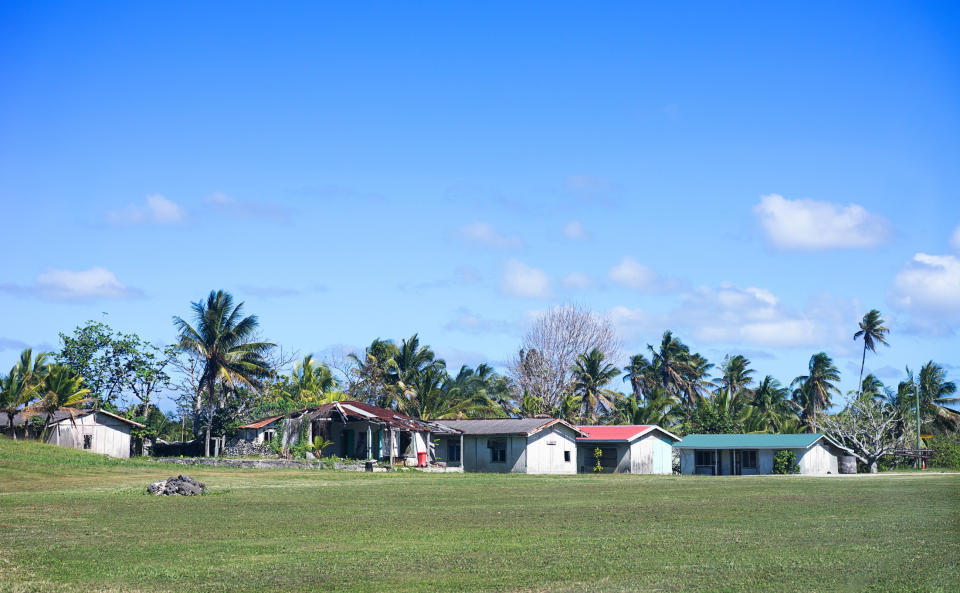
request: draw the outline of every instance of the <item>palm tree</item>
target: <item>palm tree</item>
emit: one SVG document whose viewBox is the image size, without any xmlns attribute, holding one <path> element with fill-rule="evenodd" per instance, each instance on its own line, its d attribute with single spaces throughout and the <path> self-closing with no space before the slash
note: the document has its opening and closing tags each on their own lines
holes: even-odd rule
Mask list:
<svg viewBox="0 0 960 593">
<path fill-rule="evenodd" d="M 619 424 L 638 425 L 654 425 L 662 427 L 672 426 L 676 421 L 676 410 L 680 405 L 681 401 L 661 388 L 656 388 L 647 394 L 649 398 L 642 402 L 636 395 L 619 399 L 616 404 L 615 422 Z"/>
<path fill-rule="evenodd" d="M 695 370 L 690 361 L 691 356 L 688 348 L 668 330 L 663 334 L 659 349 L 655 349 L 649 343 L 647 347 L 651 355 L 651 364 L 657 384 L 664 389 L 685 398 L 685 403 L 691 408 L 695 402 L 696 393 L 688 384 L 689 378 L 695 374 Z"/>
<path fill-rule="evenodd" d="M 749 368 L 750 362 L 745 356 L 739 354 L 732 357 L 726 357 L 721 368 L 722 373 L 718 381 L 718 389 L 722 391 L 725 389 L 735 394 L 748 389 L 753 380 L 751 376 L 755 371 Z"/>
<path fill-rule="evenodd" d="M 572 369 L 572 386 L 575 394 L 581 397 L 581 402 L 583 414 L 590 422 L 596 422 L 598 411 L 608 411 L 614 408 L 615 393 L 603 387 L 622 372 L 612 364 L 604 362 L 604 355 L 598 348 L 593 348 L 590 352 L 580 355 Z"/>
<path fill-rule="evenodd" d="M 393 342 L 377 338 L 365 350 L 363 355 L 351 354 L 347 356 L 355 366 L 354 371 L 359 379 L 353 391 L 354 396 L 376 406 L 386 408 L 393 402 L 394 393 L 390 386 L 390 371 L 393 359 L 398 355 L 398 348 Z"/>
<path fill-rule="evenodd" d="M 945 406 L 960 402 L 960 398 L 951 396 L 958 390 L 955 383 L 946 379 L 946 373 L 944 368 L 930 360 L 921 369 L 917 378 L 917 383 L 921 409 L 921 413 L 932 417 L 934 425 L 945 431 L 956 431 L 960 423 L 960 413 Z"/>
<path fill-rule="evenodd" d="M 23 350 L 20 359 L 12 368 L 9 374 L 0 381 L 0 412 L 6 413 L 12 437 L 16 441 L 16 431 L 14 425 L 14 417 L 20 409 L 34 399 L 38 384 L 42 381 L 45 370 L 46 353 L 39 353 L 35 358 L 30 348 Z"/>
<path fill-rule="evenodd" d="M 304 404 L 316 405 L 326 403 L 333 400 L 330 396 L 338 386 L 338 384 L 329 367 L 322 363 L 313 360 L 313 354 L 305 356 L 302 361 L 298 362 L 291 373 L 292 389 L 295 393 L 290 394 L 293 398 Z"/>
<path fill-rule="evenodd" d="M 859 323 L 859 329 L 853 336 L 854 341 L 862 337 L 864 345 L 862 359 L 860 374 L 860 378 L 858 383 L 862 388 L 866 353 L 868 349 L 875 353 L 877 344 L 889 345 L 885 337 L 890 330 L 884 326 L 885 321 L 878 310 L 873 309 L 863 316 L 863 320 Z"/>
<path fill-rule="evenodd" d="M 651 375 L 653 370 L 650 362 L 646 357 L 641 354 L 636 354 L 631 357 L 628 365 L 623 368 L 624 374 L 623 381 L 630 383 L 634 398 L 639 398 L 644 396 L 645 392 L 649 389 L 651 382 Z"/>
<path fill-rule="evenodd" d="M 817 433 L 816 414 L 831 405 L 831 396 L 841 394 L 834 383 L 840 380 L 839 371 L 829 356 L 825 352 L 820 352 L 811 357 L 808 367 L 808 374 L 796 377 L 790 386 L 797 386 L 793 393 L 795 402 L 801 410 L 803 419 L 811 428 L 812 432 Z"/>
<path fill-rule="evenodd" d="M 794 415 L 791 410 L 788 402 L 789 390 L 781 385 L 776 379 L 768 375 L 763 378 L 754 391 L 751 404 L 755 410 L 754 418 L 755 426 L 762 426 L 763 431 L 778 432 Z"/>
<path fill-rule="evenodd" d="M 237 384 L 257 390 L 262 384 L 262 378 L 273 374 L 263 355 L 275 345 L 252 340 L 259 321 L 255 315 L 243 316 L 243 302 L 234 306 L 233 298 L 228 292 L 220 291 L 211 291 L 206 301 L 192 302 L 196 327 L 176 315 L 172 320 L 180 335 L 180 347 L 197 355 L 205 362 L 199 385 L 200 390 L 206 389 L 208 397 L 208 418 L 205 441 L 205 456 L 209 456 L 211 431 L 216 400 L 215 395 L 217 384 L 226 385 L 234 389 Z"/>
<path fill-rule="evenodd" d="M 87 398 L 91 390 L 82 386 L 83 378 L 67 366 L 58 364 L 47 365 L 42 381 L 38 386 L 38 394 L 40 399 L 28 409 L 28 413 L 42 413 L 47 415 L 44 429 L 41 435 L 41 441 L 46 437 L 47 430 L 56 412 L 63 408 L 69 408 L 93 401 L 93 398 Z"/>
<path fill-rule="evenodd" d="M 874 400 L 880 402 L 887 402 L 890 398 L 889 389 L 883 384 L 881 380 L 871 373 L 863 377 L 859 390 L 848 392 L 848 394 L 855 393 L 859 399 L 870 400 Z"/>
<path fill-rule="evenodd" d="M 434 353 L 428 345 L 420 346 L 419 335 L 415 334 L 408 339 L 402 340 L 396 354 L 388 363 L 388 375 L 389 381 L 394 387 L 394 398 L 403 399 L 414 383 L 422 380 L 422 375 L 432 368 L 436 367 L 440 370 L 444 370 L 446 366 L 445 361 L 436 358 Z"/>
</svg>

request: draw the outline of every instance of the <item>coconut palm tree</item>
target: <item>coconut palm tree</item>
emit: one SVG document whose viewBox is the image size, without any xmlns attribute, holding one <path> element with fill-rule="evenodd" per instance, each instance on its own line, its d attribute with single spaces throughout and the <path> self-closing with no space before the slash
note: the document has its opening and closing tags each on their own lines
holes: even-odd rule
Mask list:
<svg viewBox="0 0 960 593">
<path fill-rule="evenodd" d="M 745 390 L 749 391 L 749 386 L 753 381 L 751 376 L 755 371 L 749 368 L 751 362 L 745 356 L 737 354 L 731 357 L 726 357 L 721 368 L 721 375 L 717 381 L 719 391 L 728 390 L 735 395 Z"/>
<path fill-rule="evenodd" d="M 696 392 L 688 385 L 689 379 L 697 373 L 690 361 L 691 356 L 689 348 L 678 339 L 668 330 L 663 335 L 658 350 L 648 343 L 647 347 L 651 355 L 651 364 L 657 385 L 678 396 L 684 396 L 685 404 L 691 407 L 695 404 Z"/>
<path fill-rule="evenodd" d="M 614 408 L 614 401 L 617 397 L 616 393 L 603 387 L 622 372 L 617 367 L 604 361 L 604 355 L 598 348 L 594 348 L 588 352 L 579 356 L 572 369 L 572 387 L 575 394 L 581 397 L 582 415 L 592 422 L 596 422 L 598 412 L 608 411 Z"/>
<path fill-rule="evenodd" d="M 848 392 L 848 394 L 855 394 L 859 399 L 868 400 L 874 400 L 880 402 L 885 402 L 890 400 L 890 390 L 885 386 L 881 380 L 871 373 L 863 377 L 859 390 Z"/>
<path fill-rule="evenodd" d="M 17 412 L 35 398 L 36 388 L 43 378 L 47 355 L 43 353 L 38 353 L 35 358 L 30 348 L 23 350 L 20 359 L 12 368 L 9 374 L 0 381 L 0 413 L 6 414 L 12 437 L 16 441 L 16 432 L 13 421 Z"/>
<path fill-rule="evenodd" d="M 216 402 L 215 394 L 217 385 L 225 385 L 233 389 L 238 385 L 258 389 L 262 386 L 262 379 L 271 375 L 272 371 L 263 355 L 275 345 L 267 342 L 252 341 L 259 322 L 255 315 L 243 316 L 243 302 L 234 305 L 233 297 L 227 292 L 221 290 L 211 291 L 206 300 L 192 303 L 196 327 L 176 315 L 172 320 L 180 335 L 180 347 L 197 355 L 205 362 L 199 385 L 200 390 L 206 389 L 208 397 L 208 417 L 205 442 L 205 457 L 210 455 L 210 436 Z"/>
<path fill-rule="evenodd" d="M 42 381 L 37 386 L 38 401 L 28 407 L 26 415 L 37 414 L 46 414 L 46 421 L 41 440 L 45 438 L 51 421 L 58 410 L 65 408 L 70 408 L 94 401 L 94 399 L 87 397 L 92 391 L 82 386 L 83 378 L 67 366 L 58 364 L 47 365 Z"/>
<path fill-rule="evenodd" d="M 398 353 L 398 348 L 393 342 L 377 338 L 367 347 L 362 355 L 352 354 L 348 355 L 348 359 L 356 366 L 353 371 L 357 376 L 358 380 L 352 390 L 355 397 L 376 406 L 386 408 L 392 404 L 394 397 L 394 391 L 390 383 L 391 379 L 390 375 L 392 362 Z"/>
<path fill-rule="evenodd" d="M 812 356 L 809 362 L 807 375 L 797 376 L 790 385 L 796 388 L 793 393 L 795 403 L 801 410 L 802 419 L 811 427 L 811 432 L 817 433 L 816 414 L 831 405 L 831 396 L 841 394 L 835 384 L 840 380 L 839 371 L 830 357 L 825 353 L 821 352 Z"/>
<path fill-rule="evenodd" d="M 675 424 L 677 420 L 676 414 L 681 404 L 680 400 L 661 388 L 656 388 L 647 393 L 647 399 L 643 400 L 634 395 L 618 399 L 615 403 L 616 407 L 614 421 L 619 424 L 638 425 L 656 425 L 662 427 L 669 427 Z"/>
<path fill-rule="evenodd" d="M 956 431 L 960 423 L 960 413 L 945 406 L 960 402 L 960 397 L 953 397 L 957 390 L 956 383 L 946 380 L 946 373 L 944 368 L 930 360 L 921 369 L 917 378 L 917 384 L 922 415 L 932 417 L 934 426 L 945 431 Z"/>
<path fill-rule="evenodd" d="M 645 396 L 645 392 L 651 387 L 651 377 L 653 369 L 649 360 L 643 354 L 635 354 L 630 359 L 628 365 L 623 368 L 624 374 L 622 381 L 631 383 L 630 384 L 634 398 L 640 398 Z"/>
<path fill-rule="evenodd" d="M 329 367 L 322 363 L 314 360 L 312 354 L 306 356 L 296 364 L 291 375 L 292 390 L 291 397 L 304 404 L 317 405 L 333 401 L 332 397 L 338 384 Z"/>
<path fill-rule="evenodd" d="M 762 379 L 753 393 L 753 398 L 751 404 L 755 411 L 753 419 L 754 424 L 753 428 L 757 431 L 762 430 L 772 432 L 778 432 L 789 420 L 796 417 L 788 403 L 789 389 L 783 386 L 773 376 L 767 375 Z M 763 429 L 755 428 L 762 425 Z"/>
<path fill-rule="evenodd" d="M 859 380 L 858 385 L 862 387 L 866 353 L 868 349 L 875 353 L 878 344 L 889 346 L 885 336 L 889 333 L 889 329 L 884 325 L 885 321 L 878 310 L 873 309 L 865 314 L 859 325 L 859 329 L 853 336 L 854 341 L 862 337 L 864 346 Z M 859 397 L 862 392 L 858 392 L 858 399 Z"/>
</svg>

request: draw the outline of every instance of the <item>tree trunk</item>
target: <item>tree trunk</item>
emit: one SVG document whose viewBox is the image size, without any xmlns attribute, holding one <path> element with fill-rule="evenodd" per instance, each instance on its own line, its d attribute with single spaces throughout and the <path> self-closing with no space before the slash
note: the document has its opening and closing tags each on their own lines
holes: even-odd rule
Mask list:
<svg viewBox="0 0 960 593">
<path fill-rule="evenodd" d="M 205 457 L 210 457 L 210 443 L 214 409 L 214 393 L 213 382 L 211 381 L 208 385 L 208 392 L 209 400 L 208 411 L 209 415 L 205 435 Z"/>
<path fill-rule="evenodd" d="M 878 473 L 878 459 L 874 458 L 868 460 L 868 464 L 869 472 L 872 473 Z"/>
<path fill-rule="evenodd" d="M 10 431 L 13 439 L 15 441 L 17 440 L 16 435 L 16 430 L 14 424 L 14 418 L 15 414 L 7 413 L 8 418 L 9 422 Z"/>
<path fill-rule="evenodd" d="M 865 356 L 867 347 L 866 346 L 866 337 L 865 339 L 860 374 L 860 378 L 858 384 L 857 395 L 858 393 L 858 400 L 862 395 L 862 386 L 863 374 L 865 363 Z"/>
</svg>

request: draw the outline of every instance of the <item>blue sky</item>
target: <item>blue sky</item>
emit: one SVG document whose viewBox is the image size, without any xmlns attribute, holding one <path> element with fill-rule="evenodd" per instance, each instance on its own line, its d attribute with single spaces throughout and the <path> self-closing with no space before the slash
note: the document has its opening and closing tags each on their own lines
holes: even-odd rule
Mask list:
<svg viewBox="0 0 960 593">
<path fill-rule="evenodd" d="M 649 5 L 376 3 L 339 7 L 315 4 L 27 3 L 0 5 L 0 197 L 5 217 L 0 272 L 0 369 L 9 366 L 23 345 L 54 347 L 58 334 L 94 317 L 161 343 L 175 340 L 170 316 L 189 314 L 189 303 L 217 288 L 229 289 L 260 317 L 265 336 L 302 353 L 361 347 L 377 337 L 400 339 L 416 332 L 453 365 L 509 360 L 531 316 L 558 303 L 577 302 L 612 317 L 630 354 L 670 329 L 717 363 L 725 353 L 746 353 L 759 371 L 787 381 L 802 373 L 811 354 L 823 350 L 835 357 L 851 390 L 859 367 L 856 321 L 872 307 L 889 319 L 892 347 L 868 357 L 868 366 L 888 383 L 933 358 L 960 380 L 960 14 L 957 3 L 694 3 L 668 9 Z"/>
</svg>

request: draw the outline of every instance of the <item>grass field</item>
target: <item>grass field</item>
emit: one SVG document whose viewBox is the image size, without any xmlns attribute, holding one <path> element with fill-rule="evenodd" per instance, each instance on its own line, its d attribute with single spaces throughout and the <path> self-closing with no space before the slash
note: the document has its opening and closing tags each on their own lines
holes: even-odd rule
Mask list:
<svg viewBox="0 0 960 593">
<path fill-rule="evenodd" d="M 747 591 L 960 591 L 960 475 L 811 478 L 784 476 L 726 478 L 593 475 L 577 476 L 366 474 L 317 471 L 189 469 L 213 491 L 207 497 L 163 498 L 142 494 L 147 483 L 176 473 L 179 468 L 146 461 L 118 462 L 77 451 L 0 438 L 0 591 Z"/>
</svg>

